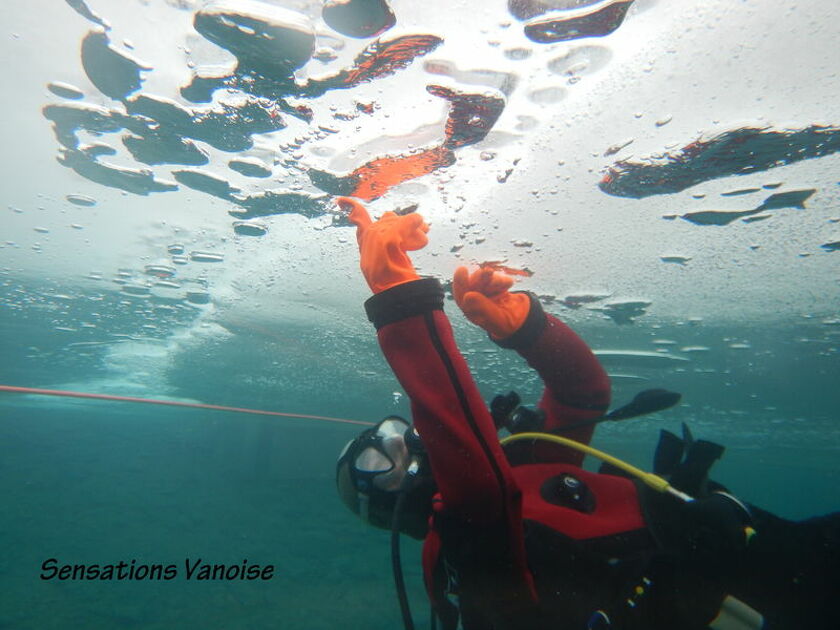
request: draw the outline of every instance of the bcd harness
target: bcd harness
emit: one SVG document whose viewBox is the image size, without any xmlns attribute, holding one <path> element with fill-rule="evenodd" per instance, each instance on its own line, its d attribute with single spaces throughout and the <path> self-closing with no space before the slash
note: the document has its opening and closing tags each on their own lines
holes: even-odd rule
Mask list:
<svg viewBox="0 0 840 630">
<path fill-rule="evenodd" d="M 628 562 L 617 557 L 607 560 L 608 571 L 620 575 L 623 585 L 610 600 L 593 608 L 581 630 L 603 630 L 634 626 L 633 618 L 639 618 L 648 605 L 649 594 L 654 586 L 656 560 L 665 552 L 673 532 L 662 532 L 652 525 L 662 511 L 673 507 L 673 503 L 687 504 L 709 493 L 709 489 L 740 506 L 748 517 L 749 512 L 741 502 L 708 479 L 708 471 L 723 452 L 723 447 L 703 440 L 695 441 L 684 424 L 682 439 L 663 429 L 654 458 L 654 473 L 648 473 L 592 447 L 555 434 L 521 430 L 525 428 L 540 428 L 542 419 L 539 412 L 518 406 L 519 398 L 512 392 L 506 397 L 497 397 L 490 407 L 498 426 L 506 426 L 516 432 L 500 441 L 513 467 L 531 464 L 521 449 L 514 455 L 512 445 L 550 441 L 591 455 L 603 461 L 599 474 L 628 477 L 636 483 L 639 504 L 648 527 L 638 529 L 655 542 L 647 551 L 638 550 Z M 544 479 L 539 491 L 547 502 L 582 512 L 593 511 L 596 497 L 582 478 L 595 473 L 574 474 L 567 471 Z M 715 630 L 758 630 L 763 624 L 762 616 L 744 603 L 725 593 L 720 593 L 714 600 L 714 609 L 705 608 L 703 618 L 708 619 L 716 610 L 717 614 L 708 625 L 697 625 Z M 438 615 L 445 630 L 457 629 L 459 616 L 456 606 L 445 596 L 459 590 L 457 573 L 440 557 L 434 570 L 432 599 L 437 605 L 432 614 L 433 629 Z M 680 397 L 664 390 L 646 390 L 628 405 L 587 423 L 631 417 L 670 406 Z M 399 515 L 395 513 L 392 540 L 395 576 L 406 628 L 414 628 L 405 598 L 399 559 L 398 532 Z M 550 528 L 525 521 L 525 527 L 551 538 Z M 747 540 L 756 532 L 747 524 L 743 529 Z M 514 423 L 499 421 L 504 418 L 515 419 Z M 556 532 L 560 539 L 565 538 L 561 532 Z M 636 533 L 626 532 L 630 538 Z"/>
</svg>

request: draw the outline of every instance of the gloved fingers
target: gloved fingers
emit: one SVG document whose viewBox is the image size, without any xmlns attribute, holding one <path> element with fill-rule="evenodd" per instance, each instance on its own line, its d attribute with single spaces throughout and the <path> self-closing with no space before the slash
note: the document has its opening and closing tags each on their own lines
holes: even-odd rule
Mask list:
<svg viewBox="0 0 840 630">
<path fill-rule="evenodd" d="M 480 268 L 470 275 L 470 290 L 485 294 L 490 281 L 492 280 L 493 270 L 489 268 Z"/>
<path fill-rule="evenodd" d="M 489 297 L 493 297 L 506 292 L 514 285 L 514 279 L 501 272 L 493 271 L 488 281 L 483 293 Z"/>
<path fill-rule="evenodd" d="M 465 294 L 469 289 L 469 270 L 464 266 L 459 266 L 455 271 L 453 277 L 452 290 L 454 299 L 459 308 L 462 308 L 463 299 Z"/>
<path fill-rule="evenodd" d="M 513 279 L 502 273 L 496 271 L 490 267 L 484 267 L 479 269 L 470 276 L 470 290 L 479 292 L 488 297 L 495 297 L 507 291 L 513 284 Z"/>
<path fill-rule="evenodd" d="M 480 269 L 471 273 L 466 266 L 461 266 L 456 269 L 453 278 L 453 296 L 458 306 L 470 317 L 466 312 L 464 305 L 465 296 L 469 292 L 483 293 L 481 285 L 486 284 L 486 280 L 481 280 L 487 276 L 485 269 Z"/>
<path fill-rule="evenodd" d="M 526 319 L 530 309 L 530 297 L 524 293 L 508 293 L 507 289 L 512 283 L 512 279 L 502 274 L 498 274 L 494 277 L 492 270 L 480 270 L 471 276 L 465 267 L 458 267 L 453 280 L 453 294 L 458 305 L 469 320 L 485 330 L 495 339 L 501 339 L 509 336 L 521 327 Z M 469 285 L 473 282 L 487 292 L 502 291 L 489 295 Z"/>
<path fill-rule="evenodd" d="M 428 242 L 428 238 L 426 235 L 429 230 L 429 226 L 425 222 L 422 216 L 416 213 L 397 217 L 399 223 L 403 249 L 407 251 L 412 251 L 422 249 Z"/>
<path fill-rule="evenodd" d="M 341 210 L 349 213 L 348 218 L 353 224 L 360 228 L 365 228 L 371 225 L 372 221 L 366 208 L 361 203 L 354 199 L 347 197 L 340 197 L 335 201 Z"/>
<path fill-rule="evenodd" d="M 453 279 L 453 294 L 456 302 L 460 307 L 464 294 L 468 291 L 477 292 L 491 298 L 501 295 L 512 287 L 514 281 L 511 277 L 487 267 L 480 268 L 471 274 L 467 268 L 462 266 L 456 269 Z"/>
<path fill-rule="evenodd" d="M 466 317 L 475 324 L 483 328 L 498 316 L 499 308 L 493 301 L 481 293 L 473 291 L 468 291 L 463 296 L 462 302 L 460 306 Z"/>
</svg>

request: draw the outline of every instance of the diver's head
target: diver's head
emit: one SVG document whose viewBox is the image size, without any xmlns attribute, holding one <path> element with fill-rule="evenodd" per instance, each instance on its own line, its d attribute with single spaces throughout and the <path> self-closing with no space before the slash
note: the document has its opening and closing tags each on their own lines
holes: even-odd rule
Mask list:
<svg viewBox="0 0 840 630">
<path fill-rule="evenodd" d="M 406 432 L 412 430 L 408 422 L 399 416 L 389 416 L 347 444 L 338 459 L 336 474 L 337 489 L 342 502 L 365 522 L 377 527 L 390 530 L 397 496 L 406 477 L 411 458 L 405 439 Z M 417 539 L 423 539 L 428 529 L 428 519 L 431 509 L 431 497 L 435 489 L 430 480 L 419 477 L 411 481 L 400 521 L 402 532 Z"/>
</svg>

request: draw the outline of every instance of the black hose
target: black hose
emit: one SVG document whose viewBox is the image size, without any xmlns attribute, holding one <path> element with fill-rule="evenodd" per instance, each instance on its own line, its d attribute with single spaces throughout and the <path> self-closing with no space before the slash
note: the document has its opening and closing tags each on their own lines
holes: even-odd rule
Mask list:
<svg viewBox="0 0 840 630">
<path fill-rule="evenodd" d="M 414 625 L 409 606 L 401 564 L 400 549 L 400 528 L 402 513 L 407 495 L 415 476 L 414 474 L 407 473 L 400 486 L 392 518 L 391 539 L 392 566 L 396 590 L 405 630 L 414 630 Z"/>
</svg>

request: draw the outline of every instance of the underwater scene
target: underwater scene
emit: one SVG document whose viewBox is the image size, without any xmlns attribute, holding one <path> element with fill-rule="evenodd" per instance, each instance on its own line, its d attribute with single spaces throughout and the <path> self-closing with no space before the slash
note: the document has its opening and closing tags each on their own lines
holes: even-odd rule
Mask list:
<svg viewBox="0 0 840 630">
<path fill-rule="evenodd" d="M 3 200 L 0 223 L 0 629 L 833 628 L 826 601 L 840 595 L 840 520 L 817 519 L 801 540 L 794 524 L 840 511 L 840 6 L 818 0 L 33 0 L 4 6 Z M 467 556 L 493 537 L 494 519 L 471 512 L 457 537 L 431 498 L 421 535 L 401 535 L 396 579 L 391 532 L 367 513 L 378 506 L 355 467 L 351 499 L 341 494 L 343 448 L 364 431 L 389 467 L 400 468 L 375 428 L 388 415 L 413 420 L 432 464 L 412 451 L 406 432 L 399 451 L 441 486 L 440 441 L 466 439 L 451 465 L 481 469 L 461 426 L 472 427 L 485 451 L 491 401 L 514 390 L 523 406 L 492 419 L 501 439 L 548 420 L 532 410 L 559 373 L 504 342 L 561 320 L 586 343 L 576 347 L 610 378 L 604 405 L 556 403 L 591 428 L 591 447 L 680 487 L 676 480 L 698 475 L 678 501 L 711 506 L 687 556 L 711 549 L 749 564 L 763 544 L 782 567 L 773 589 L 737 589 L 737 579 L 685 626 L 656 558 L 623 570 L 621 551 L 594 552 L 610 579 L 633 574 L 607 597 L 576 581 L 576 568 L 548 590 L 532 550 L 540 528 L 513 535 L 500 567 L 527 562 L 543 602 L 551 588 L 578 600 L 586 610 L 535 616 L 516 586 L 495 577 L 495 550 L 477 564 Z M 601 469 L 597 452 L 585 458 L 573 482 L 588 481 L 596 500 L 560 507 L 600 515 L 599 478 L 618 478 L 659 548 L 680 547 L 658 523 L 660 500 L 645 503 L 645 473 Z M 378 243 L 354 209 L 363 205 L 383 231 L 388 222 L 422 227 L 423 243 Z M 495 305 L 469 310 L 456 267 L 508 279 L 502 288 L 472 285 Z M 565 543 L 620 537 L 626 511 L 584 533 L 559 528 Z M 419 329 L 388 333 L 422 313 L 443 368 L 420 355 Z M 690 599 L 720 566 L 703 564 L 700 582 L 673 573 L 673 597 Z M 425 300 L 440 301 L 465 365 L 447 341 L 448 330 Z M 468 384 L 450 399 L 436 379 Z M 523 484 L 513 463 L 493 473 Z M 784 600 L 782 612 L 761 609 L 765 597 Z M 504 495 L 506 509 L 518 510 L 518 494 Z"/>
</svg>

